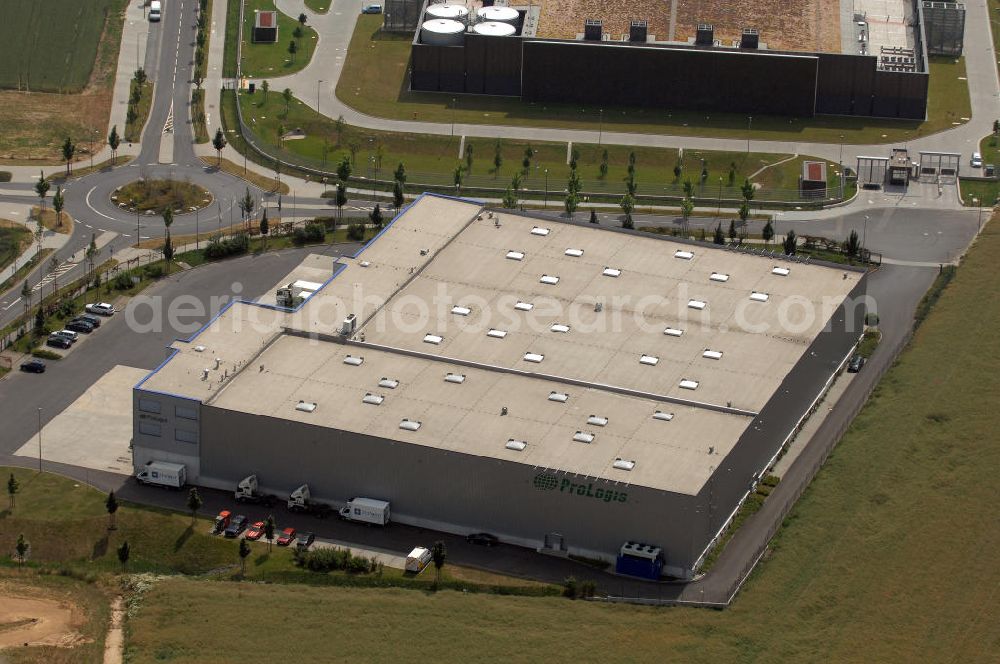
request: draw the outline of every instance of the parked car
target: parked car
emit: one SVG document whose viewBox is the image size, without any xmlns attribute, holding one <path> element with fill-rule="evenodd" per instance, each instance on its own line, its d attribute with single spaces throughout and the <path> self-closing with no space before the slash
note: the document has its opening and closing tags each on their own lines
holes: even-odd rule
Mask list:
<svg viewBox="0 0 1000 664">
<path fill-rule="evenodd" d="M 488 533 L 473 533 L 466 536 L 467 542 L 474 544 L 490 547 L 498 546 L 499 542 L 497 537 Z"/>
<path fill-rule="evenodd" d="M 85 308 L 86 312 L 96 314 L 103 316 L 111 316 L 116 312 L 112 304 L 100 302 L 102 303 L 97 303 L 87 304 Z"/>
<path fill-rule="evenodd" d="M 315 540 L 314 533 L 310 532 L 299 532 L 296 538 L 296 548 L 301 551 L 308 549 Z"/>
<path fill-rule="evenodd" d="M 864 357 L 856 353 L 849 362 L 847 369 L 848 373 L 855 373 L 859 372 L 864 365 L 866 361 Z"/>
<path fill-rule="evenodd" d="M 72 342 L 76 342 L 78 339 L 78 333 L 66 329 L 62 329 L 54 332 L 49 336 L 60 336 L 64 337 L 68 339 Z"/>
<path fill-rule="evenodd" d="M 974 152 L 971 158 L 970 163 L 973 168 L 978 168 L 982 167 L 983 162 L 982 161 L 982 155 L 978 152 Z"/>
<path fill-rule="evenodd" d="M 296 529 L 289 527 L 283 530 L 277 539 L 277 544 L 280 546 L 289 546 L 296 536 Z"/>
<path fill-rule="evenodd" d="M 100 317 L 90 314 L 84 313 L 74 318 L 74 320 L 80 320 L 91 323 L 93 327 L 100 327 L 102 321 Z"/>
<path fill-rule="evenodd" d="M 245 535 L 245 539 L 252 540 L 258 540 L 263 536 L 265 528 L 265 523 L 262 521 L 258 521 L 248 528 Z"/>
<path fill-rule="evenodd" d="M 81 332 L 87 334 L 91 333 L 95 329 L 93 325 L 86 321 L 78 319 L 74 319 L 65 325 L 65 329 L 76 332 Z"/>
<path fill-rule="evenodd" d="M 243 515 L 233 516 L 229 525 L 225 530 L 224 534 L 226 538 L 233 538 L 237 537 L 246 529 L 247 523 L 247 517 Z"/>
<path fill-rule="evenodd" d="M 34 359 L 24 362 L 20 366 L 20 370 L 24 372 L 35 373 L 44 373 L 46 369 L 46 364 L 41 360 L 37 359 Z"/>
<path fill-rule="evenodd" d="M 362 14 L 378 14 L 382 13 L 382 6 L 379 4 L 370 4 L 365 6 L 362 10 Z"/>
<path fill-rule="evenodd" d="M 46 341 L 46 345 L 51 347 L 63 349 L 69 349 L 72 345 L 72 341 L 66 337 L 54 334 L 51 334 Z"/>
</svg>

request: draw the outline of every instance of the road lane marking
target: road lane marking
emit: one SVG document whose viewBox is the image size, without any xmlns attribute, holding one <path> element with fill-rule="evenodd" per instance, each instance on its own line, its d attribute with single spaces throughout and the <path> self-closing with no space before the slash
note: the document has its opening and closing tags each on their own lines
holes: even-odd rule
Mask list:
<svg viewBox="0 0 1000 664">
<path fill-rule="evenodd" d="M 90 197 L 96 188 L 96 185 L 88 191 L 88 192 L 85 198 L 86 203 L 89 208 L 95 213 L 105 218 L 114 221 L 116 220 L 114 218 L 100 212 L 96 210 L 93 206 L 90 201 Z"/>
</svg>

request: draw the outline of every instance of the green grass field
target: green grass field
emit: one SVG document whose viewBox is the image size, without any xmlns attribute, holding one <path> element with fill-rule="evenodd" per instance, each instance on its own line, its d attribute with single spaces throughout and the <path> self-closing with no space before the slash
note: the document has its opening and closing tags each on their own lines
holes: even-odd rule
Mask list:
<svg viewBox="0 0 1000 664">
<path fill-rule="evenodd" d="M 466 162 L 459 158 L 459 137 L 373 131 L 347 125 L 338 133 L 335 121 L 318 113 L 294 97 L 286 108 L 282 96 L 271 90 L 266 97 L 261 93 L 240 96 L 244 118 L 259 138 L 276 149 L 281 146 L 301 163 L 333 171 L 344 156 L 351 156 L 351 145 L 356 146 L 354 176 L 373 177 L 372 158 L 382 152 L 379 179 L 389 179 L 400 161 L 405 165 L 410 182 L 451 185 L 455 167 Z M 683 154 L 681 178 L 676 178 L 672 169 L 679 163 L 676 149 L 573 144 L 579 153 L 578 171 L 586 191 L 608 191 L 623 195 L 629 152 L 636 154 L 636 176 L 639 194 L 666 194 L 668 185 L 675 189 L 688 178 L 696 185 L 696 196 L 713 199 L 718 195 L 721 176 L 724 198 L 739 197 L 738 189 L 746 177 L 759 172 L 754 181 L 763 186 L 759 198 L 772 190 L 796 191 L 803 161 L 811 158 L 777 154 L 688 150 Z M 473 148 L 472 170 L 466 175 L 465 186 L 506 187 L 514 175 L 524 171 L 523 160 L 529 147 L 534 151 L 522 186 L 543 191 L 547 175 L 549 191 L 558 192 L 564 188 L 570 172 L 566 143 L 501 141 L 502 162 L 498 173 L 495 167 L 496 140 L 469 137 L 464 144 Z M 279 137 L 290 129 L 303 129 L 306 138 L 281 141 Z M 836 163 L 828 162 L 828 177 L 833 187 L 838 180 Z M 608 155 L 608 173 L 602 179 L 599 166 L 606 148 Z M 704 186 L 700 185 L 703 162 L 708 174 Z M 729 171 L 734 165 L 735 178 L 730 186 Z"/>
<path fill-rule="evenodd" d="M 329 11 L 331 0 L 304 0 L 306 7 L 314 12 L 323 14 Z"/>
<path fill-rule="evenodd" d="M 78 92 L 87 84 L 95 59 L 106 15 L 120 10 L 128 0 L 80 0 L 74 3 L 61 0 L 0 0 L 0 13 L 4 18 L 4 38 L 0 43 L 0 87 L 33 91 Z"/>
<path fill-rule="evenodd" d="M 318 40 L 315 30 L 307 25 L 302 26 L 303 37 L 297 39 L 293 37 L 293 32 L 299 24 L 297 18 L 278 12 L 279 37 L 276 43 L 253 43 L 251 39 L 254 22 L 254 10 L 275 10 L 274 0 L 245 0 L 242 55 L 243 59 L 242 73 L 245 77 L 260 79 L 287 75 L 301 70 L 310 62 Z M 236 44 L 238 37 L 239 15 L 239 2 L 230 2 L 227 7 L 227 26 L 223 68 L 225 76 L 236 76 Z M 288 50 L 289 42 L 297 41 L 298 50 L 293 59 Z"/>
<path fill-rule="evenodd" d="M 406 77 L 410 51 L 410 36 L 381 33 L 382 16 L 362 14 L 358 21 L 337 89 L 338 98 L 362 112 L 378 117 L 443 122 L 474 123 L 598 130 L 602 122 L 598 107 L 582 108 L 578 105 L 540 105 L 502 97 L 480 96 L 460 96 L 455 109 L 451 96 L 446 94 L 409 92 Z M 823 116 L 805 119 L 754 115 L 750 135 L 753 140 L 775 140 L 857 144 L 897 142 L 941 131 L 970 116 L 970 104 L 964 74 L 964 61 L 936 60 L 931 64 L 929 119 L 923 122 Z M 747 139 L 749 119 L 744 115 L 719 113 L 708 116 L 693 112 L 673 112 L 607 106 L 602 114 L 605 131 L 619 131 Z"/>
<path fill-rule="evenodd" d="M 299 657 L 378 660 L 430 657 L 437 661 L 468 661 L 470 653 L 517 662 L 548 658 L 579 661 L 797 662 L 991 662 L 1000 646 L 1000 606 L 998 602 L 1000 523 L 994 516 L 1000 488 L 995 480 L 1000 454 L 994 435 L 1000 384 L 995 379 L 1000 340 L 992 331 L 1000 325 L 1000 274 L 993 258 L 1000 250 L 1000 228 L 989 225 L 915 337 L 780 530 L 772 549 L 729 610 L 655 609 L 532 598 L 463 594 L 195 583 L 175 579 L 158 585 L 148 596 L 131 625 L 128 648 L 135 661 L 197 662 L 213 645 L 216 634 L 241 634 L 227 643 L 227 656 L 238 662 L 293 646 Z M 273 607 L 281 607 L 282 629 L 274 629 Z"/>
<path fill-rule="evenodd" d="M 24 249 L 26 245 L 32 241 L 32 237 L 31 232 L 24 227 L 20 225 L 0 219 L 0 269 L 6 268 L 9 265 L 19 256 Z"/>
</svg>

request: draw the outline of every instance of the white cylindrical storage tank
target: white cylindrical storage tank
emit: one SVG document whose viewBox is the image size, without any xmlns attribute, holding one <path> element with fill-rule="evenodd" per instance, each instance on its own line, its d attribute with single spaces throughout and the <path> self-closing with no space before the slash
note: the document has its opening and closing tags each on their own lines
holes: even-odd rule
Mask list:
<svg viewBox="0 0 1000 664">
<path fill-rule="evenodd" d="M 448 46 L 454 46 L 464 44 L 464 34 L 466 27 L 464 24 L 458 21 L 449 19 L 435 19 L 424 22 L 421 27 L 420 34 L 421 42 L 425 44 Z"/>
<path fill-rule="evenodd" d="M 515 9 L 508 7 L 491 6 L 489 7 L 483 7 L 477 10 L 477 17 L 480 22 L 496 22 L 514 24 L 518 22 L 519 18 L 519 14 Z"/>
<path fill-rule="evenodd" d="M 502 23 L 494 21 L 484 21 L 476 24 L 472 29 L 476 34 L 488 36 L 513 36 L 516 32 L 516 28 L 512 25 L 508 23 Z"/>
<path fill-rule="evenodd" d="M 426 14 L 427 20 L 442 19 L 448 19 L 460 21 L 464 23 L 468 21 L 468 9 L 462 5 L 450 4 L 440 4 L 430 5 L 427 9 Z"/>
</svg>

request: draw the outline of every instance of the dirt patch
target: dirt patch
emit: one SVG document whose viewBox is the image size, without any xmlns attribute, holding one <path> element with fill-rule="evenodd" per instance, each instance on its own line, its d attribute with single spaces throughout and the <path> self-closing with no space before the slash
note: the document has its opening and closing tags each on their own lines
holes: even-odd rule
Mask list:
<svg viewBox="0 0 1000 664">
<path fill-rule="evenodd" d="M 840 53 L 840 3 L 827 0 L 751 0 L 747 2 L 733 2 L 729 0 L 679 0 L 675 40 L 683 41 L 694 37 L 698 23 L 711 23 L 714 27 L 714 37 L 725 45 L 739 39 L 743 28 L 755 28 L 759 30 L 761 42 L 767 43 L 768 49 Z"/>
<path fill-rule="evenodd" d="M 533 4 L 541 5 L 538 32 L 538 36 L 548 38 L 573 39 L 584 30 L 584 24 L 587 19 L 599 19 L 603 21 L 603 32 L 617 38 L 629 32 L 630 21 L 634 19 L 645 19 L 648 23 L 648 34 L 656 36 L 657 40 L 668 40 L 670 3 L 662 0 L 637 0 L 627 3 L 620 0 L 542 0 Z"/>
<path fill-rule="evenodd" d="M 31 598 L 21 595 L 19 590 L 0 587 L 0 650 L 13 647 L 38 646 L 74 647 L 86 641 L 77 629 L 83 622 L 83 615 L 77 607 L 70 603 L 51 598 Z"/>
</svg>

